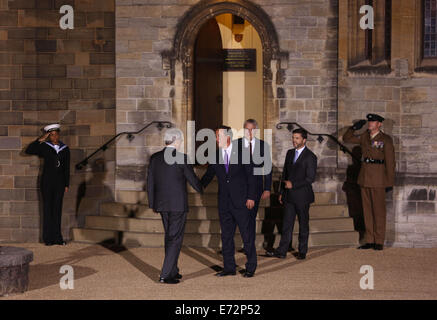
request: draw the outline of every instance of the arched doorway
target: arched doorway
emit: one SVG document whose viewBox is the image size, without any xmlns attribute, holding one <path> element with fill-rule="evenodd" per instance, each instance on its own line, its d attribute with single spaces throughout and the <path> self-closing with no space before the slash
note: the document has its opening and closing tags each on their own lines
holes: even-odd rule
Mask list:
<svg viewBox="0 0 437 320">
<path fill-rule="evenodd" d="M 222 14 L 208 20 L 201 28 L 195 42 L 194 55 L 194 70 L 193 87 L 194 91 L 193 114 L 197 130 L 205 128 L 213 129 L 222 124 L 229 126 L 236 131 L 235 137 L 242 136 L 243 122 L 249 118 L 257 119 L 260 127 L 261 137 L 263 132 L 263 88 L 262 47 L 261 40 L 256 30 L 248 21 L 232 14 Z"/>
<path fill-rule="evenodd" d="M 193 6 L 182 18 L 177 26 L 172 50 L 162 52 L 163 68 L 169 72 L 170 84 L 173 88 L 172 103 L 172 122 L 186 133 L 187 121 L 195 120 L 194 98 L 195 58 L 195 43 L 200 30 L 207 21 L 222 14 L 230 14 L 238 16 L 246 20 L 257 30 L 262 46 L 262 91 L 263 95 L 262 102 L 262 121 L 265 129 L 274 129 L 276 124 L 279 120 L 279 100 L 284 78 L 284 70 L 287 69 L 288 53 L 280 50 L 276 31 L 268 15 L 258 6 L 247 0 L 229 0 L 225 1 L 209 0 L 204 0 Z M 273 140 L 272 149 L 276 146 Z M 275 163 L 275 153 L 272 159 Z"/>
</svg>

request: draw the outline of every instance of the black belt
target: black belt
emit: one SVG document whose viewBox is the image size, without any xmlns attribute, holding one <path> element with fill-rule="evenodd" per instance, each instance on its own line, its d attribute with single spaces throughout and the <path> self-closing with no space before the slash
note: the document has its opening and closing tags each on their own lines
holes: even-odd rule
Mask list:
<svg viewBox="0 0 437 320">
<path fill-rule="evenodd" d="M 378 164 L 384 164 L 385 162 L 384 160 L 374 159 L 369 158 L 365 158 L 364 157 L 363 162 L 367 163 Z"/>
</svg>

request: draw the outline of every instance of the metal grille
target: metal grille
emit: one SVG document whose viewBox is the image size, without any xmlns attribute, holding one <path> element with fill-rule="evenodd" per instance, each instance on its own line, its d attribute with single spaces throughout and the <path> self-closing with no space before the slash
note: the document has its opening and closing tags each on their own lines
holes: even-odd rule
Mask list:
<svg viewBox="0 0 437 320">
<path fill-rule="evenodd" d="M 437 0 L 424 0 L 424 58 L 437 58 Z"/>
</svg>

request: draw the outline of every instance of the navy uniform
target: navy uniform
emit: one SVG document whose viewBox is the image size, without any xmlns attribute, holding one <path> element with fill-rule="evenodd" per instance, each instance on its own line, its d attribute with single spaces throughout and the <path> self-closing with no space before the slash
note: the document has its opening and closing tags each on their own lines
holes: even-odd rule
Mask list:
<svg viewBox="0 0 437 320">
<path fill-rule="evenodd" d="M 395 156 L 393 140 L 390 136 L 380 131 L 376 135 L 372 137 L 368 130 L 360 135 L 354 135 L 353 132 L 361 128 L 366 121 L 363 119 L 347 130 L 343 137 L 343 142 L 357 144 L 361 145 L 363 161 L 357 181 L 361 188 L 363 211 L 365 226 L 365 236 L 366 244 L 360 247 L 360 249 L 367 249 L 372 248 L 382 250 L 385 238 L 386 220 L 386 188 L 393 187 L 395 174 Z M 368 121 L 374 121 L 383 122 L 384 118 L 375 114 L 367 114 Z"/>
<path fill-rule="evenodd" d="M 36 155 L 44 159 L 44 163 L 40 186 L 43 200 L 43 240 L 46 245 L 51 245 L 56 244 L 65 245 L 62 235 L 61 230 L 62 203 L 65 190 L 69 187 L 70 167 L 70 151 L 67 145 L 59 141 L 57 145 L 47 141 L 43 141 L 39 138 L 30 144 L 25 151 L 27 154 Z M 47 126 L 43 129 L 47 134 L 54 130 L 59 131 L 60 126 L 56 124 Z"/>
</svg>

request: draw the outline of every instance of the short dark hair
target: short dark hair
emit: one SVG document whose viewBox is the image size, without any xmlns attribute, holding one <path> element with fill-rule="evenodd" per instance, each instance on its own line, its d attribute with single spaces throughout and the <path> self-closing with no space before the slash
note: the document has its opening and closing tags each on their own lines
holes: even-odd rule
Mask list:
<svg viewBox="0 0 437 320">
<path fill-rule="evenodd" d="M 223 125 L 221 125 L 219 126 L 214 130 L 216 131 L 221 130 L 225 130 L 225 135 L 230 137 L 232 141 L 233 135 L 231 127 Z"/>
<path fill-rule="evenodd" d="M 294 134 L 296 133 L 301 135 L 303 139 L 307 139 L 307 135 L 308 135 L 306 130 L 301 128 L 300 128 L 293 130 L 292 134 L 293 133 Z"/>
</svg>

